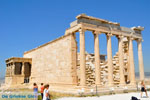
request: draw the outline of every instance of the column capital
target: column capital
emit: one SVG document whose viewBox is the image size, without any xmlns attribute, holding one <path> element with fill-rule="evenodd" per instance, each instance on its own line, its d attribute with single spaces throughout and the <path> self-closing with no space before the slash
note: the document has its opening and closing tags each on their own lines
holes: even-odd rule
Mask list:
<svg viewBox="0 0 150 100">
<path fill-rule="evenodd" d="M 122 35 L 118 35 L 118 37 L 117 35 L 118 39 L 123 39 L 125 37 Z"/>
<path fill-rule="evenodd" d="M 12 63 L 14 66 L 16 62 L 12 62 Z"/>
<path fill-rule="evenodd" d="M 87 30 L 85 28 L 81 28 L 80 27 L 79 32 L 85 32 Z"/>
<path fill-rule="evenodd" d="M 72 32 L 69 34 L 75 34 L 77 32 Z"/>
<path fill-rule="evenodd" d="M 131 35 L 128 39 L 132 41 L 134 40 L 134 39 Z"/>
<path fill-rule="evenodd" d="M 106 34 L 108 37 L 112 37 L 113 36 L 112 33 L 108 33 Z"/>
<path fill-rule="evenodd" d="M 93 31 L 93 34 L 100 34 L 102 32 L 97 31 Z"/>
<path fill-rule="evenodd" d="M 139 38 L 135 40 L 139 43 L 144 41 L 143 40 L 142 38 L 141 38 Z"/>
</svg>

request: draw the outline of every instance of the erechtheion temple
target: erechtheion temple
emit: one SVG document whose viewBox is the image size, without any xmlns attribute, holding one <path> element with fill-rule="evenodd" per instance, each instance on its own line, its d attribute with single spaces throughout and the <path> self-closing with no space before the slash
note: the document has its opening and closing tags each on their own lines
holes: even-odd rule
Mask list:
<svg viewBox="0 0 150 100">
<path fill-rule="evenodd" d="M 142 51 L 142 40 L 143 42 L 141 31 L 145 30 L 141 26 L 129 28 L 120 26 L 120 24 L 118 23 L 105 20 L 85 15 L 86 14 L 81 14 L 77 16 L 75 21 L 70 24 L 70 28 L 66 29 L 64 36 L 63 36 L 45 44 L 38 47 L 29 51 L 25 52 L 22 58 L 17 57 L 13 57 L 6 60 L 6 65 L 7 65 L 6 69 L 5 84 L 11 87 L 16 86 L 20 87 L 27 86 L 31 86 L 34 82 L 38 84 L 42 83 L 46 83 L 50 84 L 52 90 L 77 92 L 76 89 L 85 89 L 85 92 L 92 88 L 97 87 L 98 91 L 101 91 L 102 88 L 108 89 L 112 87 L 121 88 L 124 86 L 135 88 L 136 87 L 135 72 L 134 60 L 133 49 L 133 40 L 137 41 L 138 49 L 139 70 L 140 74 L 140 80 L 144 80 L 144 69 Z M 94 54 L 86 52 L 85 47 L 85 31 L 91 31 L 94 37 Z M 105 34 L 107 38 L 107 55 L 100 55 L 99 41 L 99 37 L 101 34 Z M 115 56 L 112 57 L 112 48 L 111 37 L 116 36 L 118 40 L 118 51 Z M 76 34 L 79 31 L 79 42 L 80 46 L 77 48 Z M 79 48 L 79 53 L 76 49 Z"/>
</svg>

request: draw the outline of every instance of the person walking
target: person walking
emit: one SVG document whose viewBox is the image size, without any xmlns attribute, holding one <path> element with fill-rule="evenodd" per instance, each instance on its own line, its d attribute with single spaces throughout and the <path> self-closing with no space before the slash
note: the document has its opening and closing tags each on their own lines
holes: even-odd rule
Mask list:
<svg viewBox="0 0 150 100">
<path fill-rule="evenodd" d="M 33 86 L 34 98 L 34 100 L 38 100 L 38 87 L 36 83 L 34 83 Z"/>
<path fill-rule="evenodd" d="M 48 84 L 44 86 L 43 99 L 44 100 L 51 100 L 50 97 L 49 90 L 48 92 L 49 86 Z"/>
<path fill-rule="evenodd" d="M 43 100 L 43 95 L 44 87 L 42 82 L 41 85 L 41 94 Z"/>
<path fill-rule="evenodd" d="M 144 91 L 146 95 L 148 97 L 147 91 L 145 86 L 144 81 L 141 81 L 141 99 Z"/>
</svg>

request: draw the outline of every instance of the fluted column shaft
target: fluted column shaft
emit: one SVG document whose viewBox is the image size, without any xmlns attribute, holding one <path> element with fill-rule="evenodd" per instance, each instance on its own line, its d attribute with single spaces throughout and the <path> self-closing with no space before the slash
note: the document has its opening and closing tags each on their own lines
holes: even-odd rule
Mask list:
<svg viewBox="0 0 150 100">
<path fill-rule="evenodd" d="M 80 84 L 81 86 L 85 86 L 86 84 L 86 78 L 85 69 L 86 65 L 85 60 L 85 30 L 84 29 L 80 29 L 79 31 L 80 35 Z"/>
<path fill-rule="evenodd" d="M 133 38 L 129 38 L 129 57 L 130 71 L 130 83 L 131 85 L 135 85 L 135 72 L 134 61 L 133 48 Z"/>
<path fill-rule="evenodd" d="M 125 85 L 124 71 L 124 62 L 123 49 L 123 36 L 119 36 L 119 67 L 120 71 L 119 69 L 120 73 L 120 85 Z"/>
<path fill-rule="evenodd" d="M 144 66 L 143 61 L 142 48 L 142 40 L 139 40 L 138 43 L 138 54 L 139 64 L 139 68 L 140 80 L 144 80 L 145 76 L 144 75 Z"/>
<path fill-rule="evenodd" d="M 95 55 L 95 69 L 96 79 L 95 83 L 96 85 L 100 85 L 101 80 L 100 71 L 100 58 L 99 45 L 99 32 L 94 32 L 94 41 Z"/>
<path fill-rule="evenodd" d="M 111 37 L 112 35 L 111 34 L 107 34 L 107 53 L 108 67 L 108 85 L 111 86 L 113 85 L 113 70 L 112 57 L 112 50 L 111 41 Z"/>
</svg>

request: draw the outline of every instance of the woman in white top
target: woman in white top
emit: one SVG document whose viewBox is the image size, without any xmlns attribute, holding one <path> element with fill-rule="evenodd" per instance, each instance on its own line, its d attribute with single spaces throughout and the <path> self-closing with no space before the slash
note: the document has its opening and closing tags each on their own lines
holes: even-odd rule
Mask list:
<svg viewBox="0 0 150 100">
<path fill-rule="evenodd" d="M 49 85 L 48 84 L 44 86 L 43 99 L 44 100 L 50 100 L 50 95 L 48 89 L 49 89 Z"/>
</svg>

